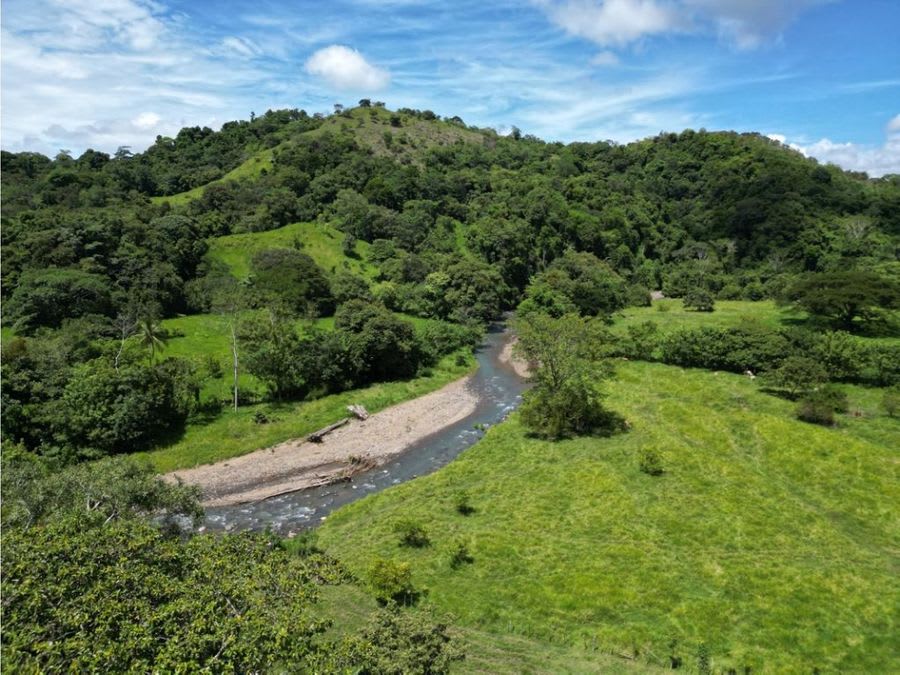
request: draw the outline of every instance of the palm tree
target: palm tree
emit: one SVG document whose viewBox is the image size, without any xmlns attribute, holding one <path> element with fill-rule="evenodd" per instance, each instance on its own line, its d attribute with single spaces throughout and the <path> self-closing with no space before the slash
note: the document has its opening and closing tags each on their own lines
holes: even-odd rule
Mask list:
<svg viewBox="0 0 900 675">
<path fill-rule="evenodd" d="M 157 350 L 162 348 L 168 343 L 168 337 L 160 325 L 152 319 L 146 318 L 139 321 L 138 332 L 141 344 L 149 349 L 151 366 L 155 364 Z"/>
</svg>

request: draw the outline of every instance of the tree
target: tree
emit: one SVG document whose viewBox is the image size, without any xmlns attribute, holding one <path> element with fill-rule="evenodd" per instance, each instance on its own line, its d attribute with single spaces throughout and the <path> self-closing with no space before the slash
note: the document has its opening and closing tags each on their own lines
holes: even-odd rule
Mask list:
<svg viewBox="0 0 900 675">
<path fill-rule="evenodd" d="M 165 347 L 168 341 L 168 337 L 162 326 L 151 318 L 145 317 L 138 322 L 137 329 L 138 334 L 141 345 L 148 349 L 151 366 L 156 364 L 156 353 Z"/>
<path fill-rule="evenodd" d="M 334 305 L 327 276 L 309 255 L 292 249 L 284 248 L 259 250 L 251 259 L 254 286 L 267 302 L 279 302 L 289 311 L 301 314 L 326 315 L 332 313 Z"/>
<path fill-rule="evenodd" d="M 612 376 L 612 369 L 606 358 L 610 342 L 609 334 L 598 321 L 570 314 L 557 319 L 538 312 L 516 320 L 514 326 L 518 339 L 515 350 L 532 365 L 534 387 L 525 394 L 520 412 L 522 420 L 532 433 L 544 438 L 558 439 L 575 435 L 611 432 L 622 425 L 617 416 L 602 406 L 603 393 L 599 389 L 600 382 Z"/>
<path fill-rule="evenodd" d="M 536 275 L 526 290 L 526 298 L 522 305 L 523 311 L 544 311 L 558 317 L 569 311 L 569 307 L 575 307 L 582 316 L 608 316 L 626 306 L 627 298 L 625 282 L 609 265 L 589 253 L 570 250 L 554 261 L 546 271 Z"/>
<path fill-rule="evenodd" d="M 828 381 L 828 373 L 823 366 L 816 361 L 805 357 L 791 356 L 785 359 L 777 369 L 765 374 L 764 383 L 769 388 L 786 392 L 791 397 L 795 397 L 803 393 L 811 391 Z"/>
<path fill-rule="evenodd" d="M 39 326 L 58 327 L 65 319 L 78 317 L 90 314 L 111 315 L 113 308 L 109 285 L 102 276 L 74 269 L 52 269 L 32 270 L 23 273 L 5 307 L 7 320 L 17 321 L 26 331 Z"/>
<path fill-rule="evenodd" d="M 785 298 L 799 308 L 816 317 L 829 321 L 846 330 L 852 330 L 860 324 L 864 325 L 872 321 L 886 310 L 897 309 L 900 305 L 900 283 L 892 279 L 867 271 L 854 270 L 842 272 L 825 272 L 806 275 L 788 289 Z"/>
<path fill-rule="evenodd" d="M 683 299 L 683 305 L 685 309 L 703 312 L 710 312 L 714 311 L 715 303 L 714 297 L 710 290 L 703 285 L 695 285 L 685 292 Z"/>
</svg>

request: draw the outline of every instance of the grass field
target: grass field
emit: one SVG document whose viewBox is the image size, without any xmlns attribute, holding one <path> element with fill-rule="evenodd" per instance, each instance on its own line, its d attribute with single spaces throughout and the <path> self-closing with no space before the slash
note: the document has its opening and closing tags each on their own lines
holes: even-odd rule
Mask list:
<svg viewBox="0 0 900 675">
<path fill-rule="evenodd" d="M 681 299 L 664 299 L 654 301 L 650 307 L 628 307 L 617 316 L 613 326 L 613 333 L 623 334 L 627 327 L 649 321 L 655 323 L 662 334 L 685 328 L 697 328 L 701 327 L 724 328 L 739 326 L 745 324 L 774 329 L 796 326 L 810 328 L 806 314 L 789 307 L 779 306 L 773 300 L 757 301 L 738 301 L 716 300 L 714 312 L 701 312 L 685 310 Z M 859 339 L 890 343 L 900 343 L 900 337 L 863 337 Z M 895 323 L 900 324 L 900 313 L 896 313 Z"/>
<path fill-rule="evenodd" d="M 272 248 L 293 248 L 297 243 L 301 251 L 310 255 L 326 273 L 333 274 L 343 269 L 370 279 L 376 274 L 376 269 L 365 260 L 369 244 L 363 241 L 357 241 L 355 250 L 357 258 L 345 257 L 342 248 L 344 234 L 329 224 L 317 223 L 296 223 L 270 231 L 228 235 L 210 240 L 209 256 L 224 262 L 238 279 L 245 279 L 249 275 L 252 256 L 260 250 Z"/>
<path fill-rule="evenodd" d="M 863 416 L 843 416 L 835 429 L 795 421 L 792 403 L 759 392 L 756 384 L 741 376 L 633 362 L 619 365 L 619 378 L 609 385 L 609 405 L 631 421 L 632 431 L 612 438 L 585 438 L 553 443 L 528 438 L 514 416 L 444 469 L 338 510 L 319 530 L 320 542 L 362 576 L 376 556 L 410 561 L 417 585 L 429 589 L 423 606 L 469 629 L 548 642 L 556 648 L 585 648 L 636 655 L 641 662 L 666 666 L 673 655 L 695 672 L 701 648 L 708 652 L 713 669 L 752 667 L 753 672 L 808 672 L 812 671 L 891 672 L 900 668 L 897 649 L 900 492 L 897 457 L 900 422 L 878 412 L 876 391 L 847 386 L 852 409 Z M 433 545 L 422 549 L 400 548 L 392 526 L 400 517 L 418 520 L 427 528 Z M 640 449 L 655 448 L 662 456 L 665 474 L 654 478 L 638 470 Z M 449 549 L 455 541 L 467 541 L 475 563 L 454 571 L 449 564 Z M 466 490 L 477 512 L 465 518 L 454 510 L 454 496 Z"/>
</svg>

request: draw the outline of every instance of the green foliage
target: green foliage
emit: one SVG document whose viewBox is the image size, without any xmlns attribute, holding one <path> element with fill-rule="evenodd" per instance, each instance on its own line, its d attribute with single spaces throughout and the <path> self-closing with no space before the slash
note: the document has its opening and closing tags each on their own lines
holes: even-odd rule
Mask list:
<svg viewBox="0 0 900 675">
<path fill-rule="evenodd" d="M 583 316 L 608 316 L 625 306 L 627 302 L 627 294 L 624 280 L 605 263 L 589 253 L 583 252 L 579 253 L 569 250 L 551 264 L 547 271 L 536 275 L 526 292 L 526 298 L 519 312 L 543 311 L 558 318 L 574 308 Z"/>
<path fill-rule="evenodd" d="M 391 602 L 407 605 L 415 603 L 420 594 L 413 585 L 411 566 L 407 563 L 389 559 L 378 558 L 374 560 L 368 570 L 367 577 L 369 585 L 380 604 L 385 605 Z"/>
<path fill-rule="evenodd" d="M 847 396 L 841 391 L 833 387 L 822 387 L 803 396 L 797 404 L 796 413 L 797 418 L 806 422 L 830 426 L 835 423 L 834 412 L 846 412 L 848 408 Z"/>
<path fill-rule="evenodd" d="M 465 565 L 473 564 L 475 560 L 471 553 L 468 545 L 463 541 L 458 541 L 453 543 L 450 552 L 450 559 L 449 561 L 451 569 L 458 569 Z"/>
<path fill-rule="evenodd" d="M 65 319 L 83 316 L 88 314 L 111 315 L 113 305 L 108 285 L 101 276 L 75 269 L 54 269 L 26 271 L 20 278 L 6 306 L 6 319 L 17 322 L 24 331 L 40 326 L 59 327 Z"/>
<path fill-rule="evenodd" d="M 466 516 L 473 514 L 476 510 L 470 501 L 470 497 L 468 493 L 464 491 L 460 491 L 454 497 L 454 506 L 457 513 Z"/>
<path fill-rule="evenodd" d="M 895 386 L 885 390 L 882 398 L 881 405 L 885 412 L 891 417 L 895 417 L 900 411 L 900 386 Z"/>
<path fill-rule="evenodd" d="M 73 520 L 65 519 L 45 525 L 4 531 L 4 667 L 18 671 L 54 671 L 71 670 L 103 672 L 205 670 L 260 671 L 285 663 L 300 664 L 317 651 L 316 639 L 327 626 L 311 611 L 317 595 L 315 582 L 331 573 L 328 561 L 290 557 L 262 536 L 167 538 L 157 529 L 141 521 L 120 520 L 86 530 Z"/>
<path fill-rule="evenodd" d="M 335 658 L 327 664 L 328 671 L 339 672 L 383 673 L 387 675 L 440 675 L 450 672 L 452 664 L 463 660 L 463 654 L 453 641 L 446 625 L 424 622 L 418 617 L 394 607 L 388 607 L 379 611 L 358 637 L 351 638 L 340 647 Z"/>
<path fill-rule="evenodd" d="M 663 464 L 660 454 L 656 449 L 649 447 L 640 448 L 638 465 L 641 472 L 651 476 L 661 476 L 664 472 Z"/>
<path fill-rule="evenodd" d="M 297 314 L 328 315 L 333 311 L 334 304 L 328 279 L 323 272 L 309 255 L 292 249 L 268 249 L 257 252 L 251 260 L 251 266 L 255 288 L 261 293 L 267 303 L 283 303 L 284 307 Z"/>
<path fill-rule="evenodd" d="M 778 368 L 766 374 L 764 381 L 765 386 L 770 389 L 783 391 L 792 397 L 813 390 L 828 381 L 828 372 L 819 362 L 809 358 L 798 356 L 789 356 L 783 360 Z"/>
<path fill-rule="evenodd" d="M 525 424 L 538 436 L 550 439 L 558 439 L 576 435 L 595 433 L 609 433 L 621 428 L 621 420 L 601 405 L 603 396 L 598 387 L 599 382 L 611 376 L 612 371 L 605 358 L 609 336 L 597 321 L 570 314 L 557 319 L 541 313 L 532 313 L 514 322 L 518 339 L 516 350 L 528 363 L 537 364 L 532 379 L 536 385 L 524 395 L 520 414 Z"/>
<path fill-rule="evenodd" d="M 824 319 L 846 330 L 853 330 L 860 325 L 865 326 L 881 316 L 884 310 L 900 308 L 900 284 L 894 279 L 881 277 L 875 273 L 867 271 L 848 271 L 810 274 L 804 277 L 786 291 L 786 298 L 812 315 Z"/>
<path fill-rule="evenodd" d="M 31 527 L 73 515 L 86 527 L 104 524 L 112 521 L 151 515 L 162 516 L 163 522 L 174 525 L 177 517 L 198 518 L 203 514 L 199 504 L 199 489 L 195 486 L 167 483 L 158 478 L 149 466 L 127 458 L 109 458 L 59 471 L 51 471 L 47 463 L 32 455 L 17 453 L 8 448 L 4 452 L 2 467 L 2 488 L 3 492 L 2 519 L 4 527 Z"/>
<path fill-rule="evenodd" d="M 687 291 L 683 297 L 683 304 L 686 309 L 703 312 L 710 312 L 714 311 L 715 305 L 715 300 L 713 294 L 707 289 L 701 286 L 696 286 Z"/>
<path fill-rule="evenodd" d="M 168 432 L 181 428 L 196 401 L 197 386 L 192 381 L 191 367 L 180 369 L 172 361 L 156 366 L 129 365 L 116 371 L 106 359 L 96 359 L 75 367 L 60 397 L 54 427 L 57 439 L 84 455 L 131 452 L 145 448 Z"/>
<path fill-rule="evenodd" d="M 554 443 L 531 437 L 516 413 L 442 470 L 353 503 L 332 514 L 319 529 L 320 544 L 360 574 L 378 557 L 397 557 L 414 565 L 416 583 L 429 587 L 428 606 L 452 616 L 469 647 L 465 666 L 484 671 L 593 672 L 648 672 L 671 667 L 670 654 L 682 659 L 681 671 L 696 669 L 698 645 L 707 644 L 713 671 L 764 672 L 773 664 L 790 671 L 878 672 L 897 663 L 892 618 L 897 585 L 894 550 L 898 509 L 895 457 L 897 422 L 877 410 L 882 391 L 842 385 L 862 417 L 844 416 L 838 429 L 803 423 L 793 418 L 794 403 L 760 392 L 756 383 L 743 376 L 633 361 L 617 365 L 617 379 L 607 382 L 607 404 L 633 423 L 630 433 L 611 437 L 581 437 Z M 390 527 L 399 514 L 427 523 L 434 546 L 419 550 L 398 548 Z M 585 655 L 585 661 L 521 663 L 514 654 L 553 654 L 561 643 Z M 663 454 L 665 476 L 653 479 L 638 470 L 640 448 L 654 448 Z M 453 572 L 447 555 L 454 540 L 467 541 L 476 565 Z M 463 519 L 451 508 L 453 496 L 463 489 L 478 497 L 478 515 Z M 603 652 L 634 655 L 634 660 L 601 661 Z"/>
<path fill-rule="evenodd" d="M 429 546 L 431 542 L 425 529 L 421 524 L 416 521 L 408 519 L 404 519 L 394 523 L 394 532 L 398 535 L 400 545 L 415 548 L 421 548 Z"/>
</svg>

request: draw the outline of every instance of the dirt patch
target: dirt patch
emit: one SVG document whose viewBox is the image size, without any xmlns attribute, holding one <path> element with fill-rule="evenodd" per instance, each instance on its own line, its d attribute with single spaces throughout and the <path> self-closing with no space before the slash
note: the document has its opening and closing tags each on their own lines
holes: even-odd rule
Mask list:
<svg viewBox="0 0 900 675">
<path fill-rule="evenodd" d="M 320 443 L 312 443 L 302 439 L 295 439 L 245 455 L 208 465 L 173 472 L 164 476 L 169 481 L 179 480 L 201 486 L 203 506 L 222 506 L 262 500 L 276 495 L 348 479 L 353 475 L 382 464 L 414 443 L 472 414 L 477 406 L 477 397 L 469 389 L 467 376 L 427 395 L 396 405 L 374 414 L 364 421 L 354 420 L 324 437 Z"/>
</svg>

